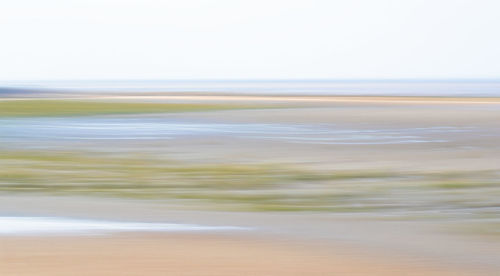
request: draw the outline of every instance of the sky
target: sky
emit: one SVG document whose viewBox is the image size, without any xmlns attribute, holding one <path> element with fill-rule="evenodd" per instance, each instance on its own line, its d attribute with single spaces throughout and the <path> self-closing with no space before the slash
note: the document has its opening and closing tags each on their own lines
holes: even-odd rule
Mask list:
<svg viewBox="0 0 500 276">
<path fill-rule="evenodd" d="M 171 0 L 5 0 L 0 2 L 0 80 L 8 80 L 156 79 L 419 79 L 500 78 L 500 1 L 495 0 Z"/>
</svg>

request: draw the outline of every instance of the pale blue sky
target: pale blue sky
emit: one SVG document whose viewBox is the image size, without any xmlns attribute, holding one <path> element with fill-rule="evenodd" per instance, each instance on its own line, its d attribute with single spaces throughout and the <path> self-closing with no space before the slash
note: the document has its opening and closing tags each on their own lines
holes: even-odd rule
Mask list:
<svg viewBox="0 0 500 276">
<path fill-rule="evenodd" d="M 7 0 L 0 2 L 0 80 L 91 79 L 276 79 L 312 78 L 333 79 L 366 78 L 500 78 L 500 1 L 495 0 L 226 0 Z"/>
</svg>

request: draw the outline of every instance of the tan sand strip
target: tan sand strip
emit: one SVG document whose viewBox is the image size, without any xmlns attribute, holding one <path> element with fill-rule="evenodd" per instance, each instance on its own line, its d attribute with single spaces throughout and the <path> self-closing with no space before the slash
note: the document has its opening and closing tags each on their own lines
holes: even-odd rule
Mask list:
<svg viewBox="0 0 500 276">
<path fill-rule="evenodd" d="M 119 275 L 215 275 L 220 276 L 233 275 L 264 276 L 343 275 L 398 276 L 402 275 L 411 276 L 438 276 L 483 275 L 476 272 L 468 273 L 444 267 L 432 267 L 427 264 L 409 263 L 381 258 L 367 258 L 355 255 L 339 248 L 333 252 L 295 243 L 280 241 L 270 242 L 264 239 L 249 239 L 237 236 L 203 235 L 158 234 L 152 235 L 123 234 L 110 236 L 63 237 L 20 237 L 0 238 L 0 275 L 14 275 L 18 276 L 35 275 L 39 276 L 96 275 L 108 276 Z"/>
</svg>

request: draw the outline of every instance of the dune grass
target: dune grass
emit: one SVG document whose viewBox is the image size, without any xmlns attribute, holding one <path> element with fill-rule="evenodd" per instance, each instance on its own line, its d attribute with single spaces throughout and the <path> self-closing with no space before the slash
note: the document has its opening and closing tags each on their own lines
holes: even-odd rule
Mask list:
<svg viewBox="0 0 500 276">
<path fill-rule="evenodd" d="M 94 115 L 117 114 L 161 113 L 176 112 L 202 111 L 219 110 L 246 108 L 250 108 L 250 106 L 244 105 L 205 104 L 164 103 L 148 103 L 126 102 L 83 101 L 71 100 L 11 100 L 7 101 L 0 101 L 0 117 L 24 117 L 47 116 L 73 116 Z"/>
<path fill-rule="evenodd" d="M 50 151 L 5 151 L 0 153 L 0 191 L 17 192 L 41 192 L 55 194 L 86 194 L 106 196 L 157 199 L 171 199 L 186 200 L 209 203 L 213 206 L 231 209 L 296 211 L 313 210 L 323 211 L 328 210 L 357 195 L 344 191 L 340 184 L 337 189 L 326 189 L 329 181 L 363 179 L 377 177 L 385 178 L 389 175 L 371 171 L 361 172 L 312 172 L 276 164 L 189 164 L 146 156 L 112 156 L 94 153 L 58 152 Z M 307 186 L 311 184 L 319 187 Z"/>
<path fill-rule="evenodd" d="M 417 214 L 437 214 L 441 217 L 447 213 L 468 217 L 473 216 L 491 215 L 491 209 L 499 207 L 500 185 L 497 172 L 437 173 L 396 172 L 363 170 L 357 171 L 314 171 L 277 164 L 194 164 L 164 159 L 153 156 L 75 152 L 39 151 L 0 151 L 0 192 L 33 192 L 40 193 L 86 195 L 162 200 L 225 210 L 266 211 L 293 211 L 358 212 L 377 214 L 395 212 L 410 216 Z"/>
</svg>

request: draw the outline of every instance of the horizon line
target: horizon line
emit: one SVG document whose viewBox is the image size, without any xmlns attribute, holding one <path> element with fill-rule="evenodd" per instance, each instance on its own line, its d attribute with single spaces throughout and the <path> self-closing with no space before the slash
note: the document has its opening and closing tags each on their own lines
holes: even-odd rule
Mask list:
<svg viewBox="0 0 500 276">
<path fill-rule="evenodd" d="M 169 79 L 155 78 L 133 79 L 117 79 L 113 78 L 105 79 L 97 79 L 87 78 L 85 79 L 48 79 L 10 80 L 0 80 L 0 83 L 40 82 L 111 82 L 115 81 L 120 82 L 141 82 L 154 81 L 177 82 L 500 82 L 500 78 L 337 78 L 275 78 L 277 79 L 269 78 L 230 78 L 226 79 L 220 78 L 185 78 Z"/>
</svg>

